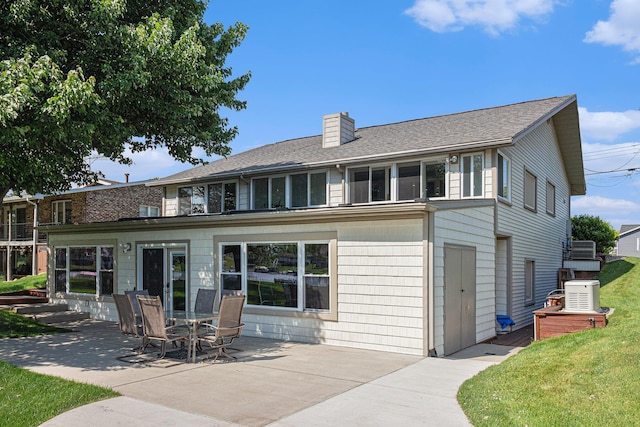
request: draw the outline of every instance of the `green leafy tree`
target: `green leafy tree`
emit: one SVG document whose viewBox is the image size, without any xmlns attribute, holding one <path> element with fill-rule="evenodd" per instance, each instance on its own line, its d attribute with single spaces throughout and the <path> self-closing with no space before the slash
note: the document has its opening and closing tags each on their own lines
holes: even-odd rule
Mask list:
<svg viewBox="0 0 640 427">
<path fill-rule="evenodd" d="M 225 65 L 226 58 L 244 39 L 247 27 L 239 22 L 226 29 L 219 22 L 209 26 L 203 19 L 207 2 L 196 0 L 9 0 L 0 3 L 0 195 L 4 196 L 11 188 L 14 192 L 45 193 L 68 189 L 72 183 L 88 183 L 98 178 L 84 159 L 96 153 L 124 164 L 132 164 L 124 152 L 128 146 L 132 153 L 165 146 L 176 160 L 193 164 L 204 163 L 192 155 L 193 148 L 201 147 L 206 155 L 227 155 L 230 151 L 229 143 L 237 135 L 237 128 L 229 126 L 228 119 L 221 114 L 221 109 L 240 111 L 247 103 L 235 98 L 249 81 L 250 73 L 233 78 L 231 68 Z"/>
<path fill-rule="evenodd" d="M 584 215 L 572 216 L 572 236 L 573 240 L 590 240 L 596 242 L 596 253 L 608 254 L 615 245 L 615 242 L 618 237 L 618 232 L 606 221 L 596 216 Z"/>
</svg>

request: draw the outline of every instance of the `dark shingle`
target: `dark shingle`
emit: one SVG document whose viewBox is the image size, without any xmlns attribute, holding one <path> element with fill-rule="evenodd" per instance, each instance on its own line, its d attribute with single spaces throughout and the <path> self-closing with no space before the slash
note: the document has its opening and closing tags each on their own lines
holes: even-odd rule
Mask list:
<svg viewBox="0 0 640 427">
<path fill-rule="evenodd" d="M 396 158 L 417 154 L 444 152 L 509 144 L 518 136 L 574 99 L 575 95 L 570 95 L 466 112 L 356 129 L 355 140 L 337 147 L 323 148 L 321 135 L 289 140 L 267 145 L 221 159 L 156 181 L 151 185 L 163 185 L 171 183 L 201 180 L 214 177 L 266 172 L 272 170 L 289 170 L 331 164 L 346 164 L 362 159 L 383 157 Z"/>
</svg>

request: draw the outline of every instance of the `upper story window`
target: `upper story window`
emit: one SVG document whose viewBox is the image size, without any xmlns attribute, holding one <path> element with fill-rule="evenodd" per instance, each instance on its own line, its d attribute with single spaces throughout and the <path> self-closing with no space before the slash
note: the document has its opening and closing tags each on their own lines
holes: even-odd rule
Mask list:
<svg viewBox="0 0 640 427">
<path fill-rule="evenodd" d="M 141 205 L 139 209 L 139 216 L 142 217 L 156 217 L 160 216 L 160 208 L 155 206 L 151 206 Z"/>
<path fill-rule="evenodd" d="M 391 199 L 390 188 L 391 190 L 391 167 L 387 166 L 379 167 L 368 167 L 350 168 L 348 173 L 349 181 L 349 201 L 354 204 L 359 203 L 366 203 L 383 201 L 387 201 Z"/>
<path fill-rule="evenodd" d="M 207 213 L 218 213 L 237 209 L 237 184 L 234 182 L 229 182 L 225 183 L 208 184 L 207 201 Z"/>
<path fill-rule="evenodd" d="M 208 213 L 218 213 L 237 209 L 237 183 L 233 182 L 226 182 L 224 183 L 216 183 L 206 186 L 202 185 L 187 187 L 180 187 L 178 190 L 178 211 L 179 215 L 199 214 Z"/>
<path fill-rule="evenodd" d="M 413 200 L 421 197 L 421 186 L 420 182 L 421 178 L 421 167 L 420 163 L 409 163 L 398 165 L 397 170 L 397 200 Z"/>
<path fill-rule="evenodd" d="M 444 160 L 434 160 L 421 163 L 419 162 L 406 163 L 397 165 L 396 183 L 397 183 L 397 200 L 414 200 L 418 198 L 437 198 L 446 196 L 446 187 L 445 183 L 446 171 L 446 165 Z"/>
<path fill-rule="evenodd" d="M 532 173 L 528 170 L 525 170 L 524 184 L 524 204 L 525 208 L 533 211 L 537 211 L 537 177 Z"/>
<path fill-rule="evenodd" d="M 429 198 L 435 198 L 446 197 L 446 164 L 444 160 L 434 160 L 432 161 L 428 161 L 423 164 L 424 173 L 425 191 L 424 197 Z"/>
<path fill-rule="evenodd" d="M 510 160 L 506 157 L 505 157 L 500 153 L 498 153 L 497 172 L 498 184 L 497 186 L 498 196 L 510 201 Z"/>
<path fill-rule="evenodd" d="M 554 185 L 549 181 L 547 181 L 546 192 L 546 210 L 549 215 L 555 216 L 556 210 L 556 206 L 555 202 L 556 196 L 556 189 Z"/>
<path fill-rule="evenodd" d="M 327 204 L 327 172 L 322 172 L 293 174 L 286 176 L 281 176 L 258 178 L 252 180 L 252 209 L 282 208 L 287 207 L 297 208 L 299 207 L 320 206 Z"/>
<path fill-rule="evenodd" d="M 462 166 L 461 164 L 462 171 L 463 197 L 482 197 L 483 193 L 483 174 L 484 158 L 482 154 L 462 155 Z"/>
<path fill-rule="evenodd" d="M 56 224 L 68 224 L 72 222 L 72 202 L 69 200 L 63 200 L 61 201 L 56 201 L 52 202 L 52 212 L 53 216 L 52 221 Z"/>
</svg>

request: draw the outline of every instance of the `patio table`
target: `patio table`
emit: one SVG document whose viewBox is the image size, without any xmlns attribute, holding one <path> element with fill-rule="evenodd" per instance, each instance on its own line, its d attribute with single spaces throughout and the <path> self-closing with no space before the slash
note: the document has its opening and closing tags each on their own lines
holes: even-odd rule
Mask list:
<svg viewBox="0 0 640 427">
<path fill-rule="evenodd" d="M 197 335 L 197 330 L 199 325 L 205 322 L 211 322 L 217 318 L 217 313 L 209 313 L 197 312 L 190 310 L 168 310 L 165 316 L 167 320 L 179 325 L 183 324 L 187 326 L 189 333 L 189 349 L 187 353 L 187 362 L 191 357 L 191 362 L 195 364 L 196 358 L 196 350 L 198 338 Z"/>
</svg>

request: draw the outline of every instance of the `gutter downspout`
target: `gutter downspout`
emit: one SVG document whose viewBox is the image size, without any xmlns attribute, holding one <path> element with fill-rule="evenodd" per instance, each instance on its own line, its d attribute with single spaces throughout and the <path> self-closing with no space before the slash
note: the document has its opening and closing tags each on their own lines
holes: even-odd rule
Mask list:
<svg viewBox="0 0 640 427">
<path fill-rule="evenodd" d="M 37 240 L 38 234 L 37 229 L 39 222 L 38 223 L 39 211 L 39 204 L 31 201 L 26 197 L 25 201 L 30 204 L 34 206 L 34 220 L 32 236 L 32 275 L 34 276 L 38 274 L 38 269 L 37 244 Z"/>
<path fill-rule="evenodd" d="M 435 324 L 434 326 L 435 316 L 434 312 L 435 308 L 434 299 L 434 273 L 433 269 L 434 265 L 434 212 L 429 212 L 427 216 L 427 222 L 426 227 L 427 231 L 426 246 L 427 288 L 426 292 L 427 320 L 427 356 L 432 357 L 438 357 L 435 347 Z"/>
<path fill-rule="evenodd" d="M 6 271 L 5 280 L 8 282 L 12 280 L 11 263 L 11 247 L 12 225 L 12 207 L 10 204 L 9 206 L 7 222 L 7 228 L 8 232 L 7 241 L 6 267 Z"/>
</svg>

